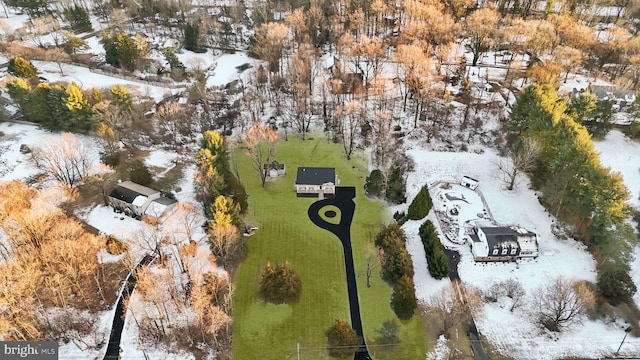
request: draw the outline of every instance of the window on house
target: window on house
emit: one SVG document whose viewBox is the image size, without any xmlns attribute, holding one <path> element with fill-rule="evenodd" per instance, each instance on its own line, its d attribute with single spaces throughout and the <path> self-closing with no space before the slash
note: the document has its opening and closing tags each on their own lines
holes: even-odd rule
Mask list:
<svg viewBox="0 0 640 360">
<path fill-rule="evenodd" d="M 492 253 L 494 255 L 498 255 L 499 250 L 498 249 L 494 249 Z"/>
<path fill-rule="evenodd" d="M 510 253 L 511 255 L 515 255 L 517 251 L 517 248 L 513 247 L 515 248 L 511 248 L 511 252 Z"/>
<path fill-rule="evenodd" d="M 506 255 L 508 251 L 508 250 L 507 248 L 503 248 L 501 254 L 502 255 Z"/>
</svg>

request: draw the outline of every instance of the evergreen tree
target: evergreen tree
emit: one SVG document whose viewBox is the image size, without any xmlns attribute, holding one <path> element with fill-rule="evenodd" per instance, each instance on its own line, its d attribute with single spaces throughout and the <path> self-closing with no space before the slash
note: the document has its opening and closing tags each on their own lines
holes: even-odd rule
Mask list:
<svg viewBox="0 0 640 360">
<path fill-rule="evenodd" d="M 63 34 L 64 43 L 63 41 L 62 47 L 65 52 L 70 55 L 75 54 L 79 51 L 89 49 L 89 46 L 87 42 L 81 38 L 73 35 L 67 32 Z"/>
<path fill-rule="evenodd" d="M 201 45 L 200 30 L 198 23 L 186 22 L 184 30 L 185 37 L 183 47 L 187 50 L 189 50 L 197 53 L 201 53 L 206 52 Z"/>
<path fill-rule="evenodd" d="M 300 277 L 290 264 L 285 261 L 285 263 L 273 266 L 268 262 L 259 280 L 259 291 L 260 295 L 265 301 L 277 304 L 290 304 L 298 301 L 302 288 L 302 283 Z"/>
<path fill-rule="evenodd" d="M 144 45 L 140 43 L 137 36 L 135 39 L 123 33 L 107 33 L 103 32 L 101 42 L 105 50 L 105 61 L 111 65 L 117 67 L 130 71 L 134 71 L 142 59 L 146 50 L 142 48 Z"/>
<path fill-rule="evenodd" d="M 421 189 L 410 205 L 408 211 L 407 215 L 409 219 L 414 220 L 418 220 L 423 218 L 427 216 L 433 205 L 427 186 L 425 184 Z"/>
<path fill-rule="evenodd" d="M 384 262 L 382 266 L 382 279 L 391 284 L 395 284 L 400 279 L 405 276 L 409 277 L 413 277 L 414 273 L 413 265 L 411 257 L 407 250 L 403 246 L 391 249 L 389 252 L 385 252 Z"/>
<path fill-rule="evenodd" d="M 76 5 L 72 7 L 66 8 L 63 13 L 65 20 L 69 23 L 71 30 L 75 33 L 91 32 L 93 30 L 91 22 L 88 14 L 84 8 Z"/>
<path fill-rule="evenodd" d="M 385 181 L 384 174 L 378 169 L 374 169 L 366 179 L 365 181 L 364 188 L 366 194 L 373 197 L 382 197 L 384 193 L 385 187 Z"/>
<path fill-rule="evenodd" d="M 133 102 L 133 98 L 129 91 L 126 87 L 122 85 L 117 84 L 110 87 L 110 93 L 114 101 L 114 103 L 122 109 L 130 109 Z"/>
<path fill-rule="evenodd" d="M 31 87 L 24 79 L 20 78 L 16 78 L 11 80 L 8 80 L 5 86 L 9 95 L 11 99 L 15 104 L 19 108 L 15 115 L 21 120 L 30 121 L 34 121 L 34 119 L 30 118 L 28 111 L 31 91 Z"/>
<path fill-rule="evenodd" d="M 8 65 L 8 72 L 13 75 L 18 77 L 27 78 L 32 78 L 37 76 L 37 70 L 33 64 L 21 57 L 14 57 L 9 60 Z"/>
<path fill-rule="evenodd" d="M 60 125 L 66 130 L 71 130 L 77 132 L 87 132 L 92 130 L 95 128 L 96 124 L 92 115 L 91 107 L 88 100 L 78 85 L 74 81 L 66 87 L 65 92 L 66 96 L 64 100 L 64 106 L 67 110 L 67 114 L 65 123 Z"/>
<path fill-rule="evenodd" d="M 141 185 L 148 186 L 153 182 L 153 178 L 151 173 L 146 165 L 140 160 L 134 160 L 128 164 L 126 168 L 129 175 L 130 180 Z"/>
<path fill-rule="evenodd" d="M 390 173 L 387 184 L 386 193 L 385 195 L 387 200 L 393 204 L 401 204 L 406 202 L 406 180 L 404 176 L 404 169 L 401 167 L 394 167 L 390 169 Z"/>
<path fill-rule="evenodd" d="M 345 321 L 341 319 L 336 319 L 335 323 L 325 332 L 328 340 L 328 349 L 330 357 L 343 358 L 352 358 L 360 341 L 356 331 Z"/>
<path fill-rule="evenodd" d="M 631 299 L 631 297 L 636 293 L 637 288 L 629 274 L 628 269 L 613 265 L 605 265 L 598 268 L 597 286 L 600 293 L 615 303 Z"/>
<path fill-rule="evenodd" d="M 400 343 L 401 339 L 399 335 L 400 329 L 400 324 L 397 319 L 393 318 L 394 319 L 384 320 L 382 327 L 378 331 L 378 335 L 376 339 L 376 344 L 381 345 L 396 345 Z"/>
<path fill-rule="evenodd" d="M 183 63 L 179 60 L 174 51 L 173 48 L 164 48 L 162 51 L 163 54 L 170 67 L 171 70 L 179 70 L 184 71 L 185 67 Z"/>
<path fill-rule="evenodd" d="M 407 320 L 412 317 L 417 307 L 417 300 L 415 294 L 415 287 L 412 278 L 407 276 L 402 276 L 394 286 L 391 298 L 391 307 L 400 320 Z"/>
<path fill-rule="evenodd" d="M 376 236 L 375 241 L 375 245 L 381 248 L 385 251 L 387 251 L 391 248 L 398 246 L 403 246 L 406 242 L 406 235 L 403 229 L 396 223 L 390 223 L 382 228 L 380 232 Z"/>
<path fill-rule="evenodd" d="M 613 115 L 611 101 L 598 101 L 596 95 L 589 92 L 585 92 L 571 99 L 566 110 L 566 114 L 572 117 L 578 123 L 585 126 L 590 134 L 594 137 L 602 140 L 612 128 L 613 124 L 611 123 Z"/>
</svg>

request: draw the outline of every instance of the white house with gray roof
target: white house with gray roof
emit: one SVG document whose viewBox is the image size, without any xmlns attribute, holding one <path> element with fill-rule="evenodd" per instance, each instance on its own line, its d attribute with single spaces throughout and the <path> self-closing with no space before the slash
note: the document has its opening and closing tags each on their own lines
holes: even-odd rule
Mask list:
<svg viewBox="0 0 640 360">
<path fill-rule="evenodd" d="M 334 168 L 330 167 L 298 167 L 297 176 L 295 183 L 296 193 L 298 197 L 331 197 L 335 196 L 335 188 L 338 182 L 338 179 Z"/>
</svg>

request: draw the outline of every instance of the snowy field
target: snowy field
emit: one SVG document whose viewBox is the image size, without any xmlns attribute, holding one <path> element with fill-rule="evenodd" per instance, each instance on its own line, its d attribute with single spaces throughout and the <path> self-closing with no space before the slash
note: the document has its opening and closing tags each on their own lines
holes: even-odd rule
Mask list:
<svg viewBox="0 0 640 360">
<path fill-rule="evenodd" d="M 478 189 L 482 192 L 496 223 L 503 225 L 520 225 L 539 235 L 540 255 L 538 259 L 519 263 L 474 263 L 468 245 L 459 246 L 445 241 L 446 246 L 459 249 L 461 256 L 459 272 L 462 281 L 485 291 L 492 283 L 508 279 L 516 279 L 522 283 L 528 296 L 524 306 L 511 313 L 505 299 L 485 304 L 482 312 L 476 315 L 477 328 L 503 353 L 518 359 L 555 359 L 567 356 L 599 357 L 614 354 L 623 337 L 625 325 L 622 320 L 612 323 L 582 319 L 582 325 L 570 328 L 560 333 L 552 333 L 542 330 L 535 320 L 535 316 L 526 305 L 531 302 L 531 294 L 538 288 L 547 284 L 559 276 L 579 280 L 596 281 L 595 262 L 583 244 L 571 239 L 563 240 L 557 239 L 551 231 L 553 220 L 539 203 L 534 192 L 529 189 L 527 177 L 519 176 L 515 191 L 507 191 L 498 165 L 500 158 L 492 151 L 488 150 L 481 154 L 435 152 L 416 149 L 407 151 L 416 163 L 415 171 L 409 174 L 407 182 L 407 198 L 412 199 L 423 185 L 442 180 L 448 181 L 459 180 L 464 174 L 480 181 Z M 418 228 L 424 220 L 407 222 L 403 227 L 409 239 L 407 246 L 414 260 L 416 289 L 419 300 L 428 300 L 448 285 L 448 280 L 437 281 L 431 278 L 427 271 L 424 251 L 418 235 Z M 614 156 L 621 153 L 629 154 L 630 147 L 638 147 L 637 143 L 626 142 L 626 147 L 621 149 L 619 134 L 614 133 L 598 147 L 610 146 Z M 619 354 L 629 356 L 640 354 L 640 339 L 628 337 Z M 625 162 L 615 162 L 620 170 L 631 171 Z M 435 217 L 432 211 L 429 217 L 435 224 Z M 639 263 L 636 258 L 636 276 Z M 476 210 L 481 206 L 468 206 Z M 635 187 L 640 186 L 640 181 L 636 181 Z M 434 207 L 439 206 L 435 197 Z"/>
</svg>

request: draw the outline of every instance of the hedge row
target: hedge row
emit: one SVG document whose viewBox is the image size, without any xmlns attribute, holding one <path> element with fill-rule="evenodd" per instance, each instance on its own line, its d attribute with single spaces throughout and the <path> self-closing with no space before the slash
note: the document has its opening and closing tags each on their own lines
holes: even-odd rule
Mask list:
<svg viewBox="0 0 640 360">
<path fill-rule="evenodd" d="M 444 248 L 439 239 L 434 226 L 430 220 L 426 220 L 419 228 L 419 233 L 426 255 L 429 273 L 436 279 L 441 279 L 449 275 L 450 269 L 448 258 L 444 251 Z"/>
</svg>

